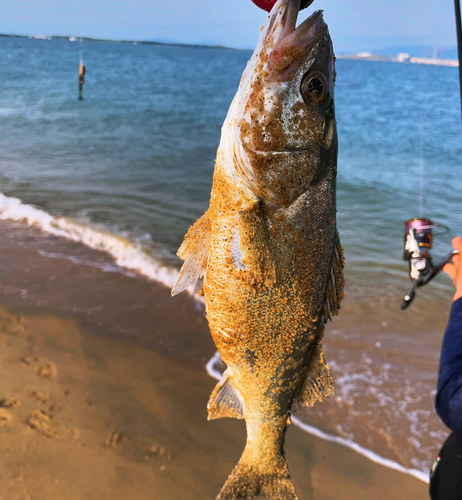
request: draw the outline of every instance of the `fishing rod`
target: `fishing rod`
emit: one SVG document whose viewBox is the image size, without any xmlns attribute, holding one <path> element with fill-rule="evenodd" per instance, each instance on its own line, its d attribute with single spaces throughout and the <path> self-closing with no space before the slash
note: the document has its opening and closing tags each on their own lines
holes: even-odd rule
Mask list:
<svg viewBox="0 0 462 500">
<path fill-rule="evenodd" d="M 458 56 L 459 62 L 459 80 L 461 100 L 461 119 L 462 117 L 462 26 L 461 17 L 460 0 L 454 0 L 455 6 L 456 29 L 457 33 Z"/>
<path fill-rule="evenodd" d="M 403 259 L 408 261 L 409 265 L 409 275 L 412 285 L 411 289 L 405 296 L 401 306 L 402 310 L 406 309 L 412 302 L 416 293 L 416 289 L 429 283 L 459 251 L 455 249 L 449 253 L 436 265 L 433 264 L 430 253 L 433 243 L 433 228 L 440 228 L 445 231 L 437 235 L 439 236 L 449 232 L 449 228 L 440 224 L 435 224 L 429 219 L 422 217 L 423 201 L 423 126 L 421 123 L 420 172 L 420 217 L 408 220 L 405 223 Z M 462 28 L 461 19 L 460 0 L 454 0 L 455 4 L 455 12 L 457 36 L 459 65 L 459 77 L 461 101 L 461 119 L 462 117 Z"/>
<path fill-rule="evenodd" d="M 82 41 L 81 20 L 81 4 L 80 0 L 77 0 L 78 16 L 78 37 L 79 57 L 79 64 L 82 65 L 83 63 L 83 58 Z"/>
</svg>

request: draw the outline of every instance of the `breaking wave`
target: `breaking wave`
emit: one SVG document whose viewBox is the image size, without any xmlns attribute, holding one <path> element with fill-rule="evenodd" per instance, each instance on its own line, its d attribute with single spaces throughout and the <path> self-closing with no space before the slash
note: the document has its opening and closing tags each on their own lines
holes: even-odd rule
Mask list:
<svg viewBox="0 0 462 500">
<path fill-rule="evenodd" d="M 0 192 L 0 220 L 6 220 L 24 223 L 32 227 L 36 227 L 47 233 L 83 244 L 89 248 L 103 252 L 113 257 L 117 265 L 121 268 L 136 272 L 140 275 L 163 284 L 168 287 L 173 287 L 178 276 L 178 270 L 165 266 L 139 244 L 134 243 L 122 236 L 117 235 L 67 217 L 56 217 L 32 205 L 25 204 L 18 198 L 6 196 Z M 194 290 L 188 289 L 193 295 Z"/>
</svg>

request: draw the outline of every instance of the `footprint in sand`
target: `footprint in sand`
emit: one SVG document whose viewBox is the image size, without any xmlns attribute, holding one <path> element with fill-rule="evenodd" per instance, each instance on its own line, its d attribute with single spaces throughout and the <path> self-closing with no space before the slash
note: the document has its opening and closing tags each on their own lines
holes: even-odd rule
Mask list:
<svg viewBox="0 0 462 500">
<path fill-rule="evenodd" d="M 47 362 L 42 365 L 37 367 L 35 370 L 38 376 L 42 378 L 46 378 L 55 377 L 57 376 L 57 367 L 53 363 Z"/>
<path fill-rule="evenodd" d="M 138 448 L 142 451 L 144 455 L 144 459 L 147 461 L 154 459 L 164 459 L 173 460 L 174 456 L 167 454 L 166 448 L 153 439 L 145 436 L 138 436 L 136 442 Z"/>
<path fill-rule="evenodd" d="M 8 410 L 1 408 L 0 409 L 0 427 L 2 427 L 8 424 L 12 419 L 13 418 L 11 412 L 8 411 Z"/>
<path fill-rule="evenodd" d="M 10 313 L 0 311 L 0 332 L 6 334 L 15 336 L 23 333 L 24 329 L 23 318 L 20 316 L 9 314 Z"/>
<path fill-rule="evenodd" d="M 19 399 L 15 398 L 4 398 L 0 399 L 0 408 L 11 408 L 22 405 L 21 404 L 21 402 Z"/>
<path fill-rule="evenodd" d="M 27 366 L 30 366 L 35 363 L 38 362 L 38 358 L 36 356 L 32 355 L 25 355 L 20 358 L 21 363 Z"/>
<path fill-rule="evenodd" d="M 150 460 L 157 457 L 162 457 L 164 456 L 166 451 L 164 447 L 159 445 L 153 445 L 147 450 L 147 454 L 144 456 L 145 460 Z"/>
<path fill-rule="evenodd" d="M 116 447 L 121 439 L 122 433 L 116 432 L 110 432 L 106 440 L 105 439 L 105 444 L 108 446 Z"/>
<path fill-rule="evenodd" d="M 50 399 L 50 394 L 45 393 L 35 388 L 27 388 L 25 392 L 28 396 L 32 397 L 37 401 L 42 404 L 43 404 L 47 403 Z"/>
<path fill-rule="evenodd" d="M 57 437 L 59 434 L 59 427 L 52 422 L 51 418 L 47 415 L 41 410 L 36 410 L 31 413 L 26 422 L 32 429 L 35 429 L 48 437 Z"/>
<path fill-rule="evenodd" d="M 50 438 L 54 438 L 76 440 L 79 436 L 79 430 L 68 426 L 55 424 L 50 417 L 42 410 L 34 410 L 29 416 L 26 423 L 29 427 Z"/>
<path fill-rule="evenodd" d="M 36 367 L 35 371 L 39 377 L 44 378 L 56 377 L 58 372 L 57 368 L 55 364 L 50 362 L 45 362 Z M 21 363 L 27 366 L 31 366 L 39 362 L 39 358 L 32 354 L 28 354 L 21 357 L 20 359 Z"/>
</svg>

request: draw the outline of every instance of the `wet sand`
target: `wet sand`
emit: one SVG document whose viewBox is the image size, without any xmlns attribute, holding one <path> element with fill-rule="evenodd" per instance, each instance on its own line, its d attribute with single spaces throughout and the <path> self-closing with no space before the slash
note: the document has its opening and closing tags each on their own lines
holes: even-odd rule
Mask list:
<svg viewBox="0 0 462 500">
<path fill-rule="evenodd" d="M 244 448 L 245 431 L 243 422 L 230 419 L 207 422 L 206 403 L 215 383 L 204 371 L 203 365 L 214 350 L 201 310 L 189 296 L 178 297 L 173 304 L 165 287 L 114 273 L 103 273 L 100 268 L 77 264 L 66 259 L 45 257 L 37 253 L 37 237 L 42 250 L 65 254 L 66 242 L 53 238 L 44 238 L 29 228 L 26 239 L 20 227 L 1 224 L 0 229 L 0 406 L 0 500 L 155 499 L 213 500 Z M 301 500 L 399 499 L 408 500 L 427 498 L 427 486 L 416 479 L 380 466 L 344 447 L 315 438 L 292 426 L 287 434 L 286 452 L 296 489 Z M 82 258 L 92 252 L 81 248 Z M 92 258 L 106 259 L 93 253 Z"/>
</svg>

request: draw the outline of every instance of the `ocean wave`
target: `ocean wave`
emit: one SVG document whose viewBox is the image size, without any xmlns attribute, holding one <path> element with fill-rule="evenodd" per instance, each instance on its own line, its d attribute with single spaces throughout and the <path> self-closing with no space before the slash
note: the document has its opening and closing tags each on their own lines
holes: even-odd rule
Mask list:
<svg viewBox="0 0 462 500">
<path fill-rule="evenodd" d="M 429 482 L 429 473 L 415 469 L 407 468 L 395 461 L 385 458 L 370 450 L 363 447 L 351 440 L 338 436 L 328 434 L 312 426 L 305 423 L 295 416 L 291 416 L 292 423 L 304 431 L 321 439 L 344 446 L 356 452 L 374 462 L 385 467 L 410 475 L 426 483 Z M 222 363 L 220 355 L 217 351 L 208 362 L 206 366 L 207 373 L 213 378 L 217 380 L 221 380 L 222 374 L 215 365 Z"/>
<path fill-rule="evenodd" d="M 6 196 L 0 192 L 0 220 L 6 220 L 20 222 L 32 227 L 36 227 L 47 233 L 83 244 L 92 249 L 103 252 L 114 258 L 116 263 L 120 268 L 133 271 L 142 276 L 163 284 L 167 287 L 172 288 L 178 278 L 178 270 L 164 265 L 138 243 L 134 243 L 125 237 L 108 232 L 101 228 L 66 217 L 56 217 L 37 207 L 24 203 L 18 198 Z M 188 290 L 192 295 L 196 295 L 196 289 L 191 286 Z"/>
</svg>

